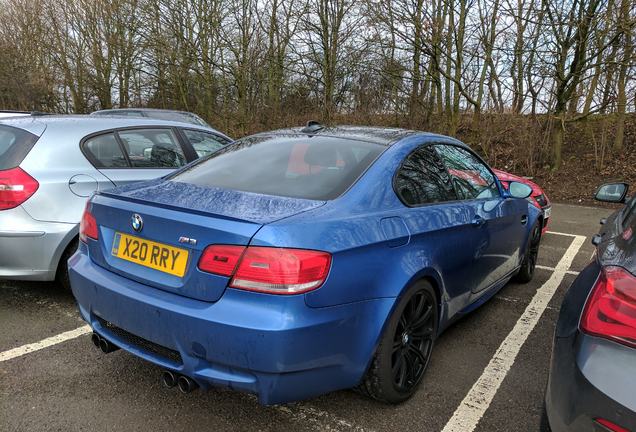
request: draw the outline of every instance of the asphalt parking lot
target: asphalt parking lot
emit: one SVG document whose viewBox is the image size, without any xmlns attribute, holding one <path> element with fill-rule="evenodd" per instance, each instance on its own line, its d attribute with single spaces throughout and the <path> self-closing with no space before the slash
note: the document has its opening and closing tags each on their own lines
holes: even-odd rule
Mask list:
<svg viewBox="0 0 636 432">
<path fill-rule="evenodd" d="M 59 290 L 54 284 L 0 281 L 0 431 L 130 431 L 134 430 L 295 431 L 383 431 L 406 430 L 454 432 L 481 431 L 539 430 L 543 392 L 546 382 L 553 330 L 563 295 L 575 276 L 589 261 L 594 249 L 590 242 L 591 236 L 597 232 L 599 219 L 608 215 L 612 210 L 554 204 L 550 233 L 543 237 L 538 269 L 532 282 L 525 285 L 509 284 L 494 298 L 474 313 L 455 324 L 438 339 L 427 375 L 414 398 L 401 406 L 387 406 L 367 399 L 351 391 L 336 392 L 305 402 L 269 407 L 260 406 L 253 396 L 221 389 L 184 395 L 177 390 L 163 388 L 160 382 L 160 369 L 121 350 L 105 356 L 91 344 L 89 334 L 78 314 L 72 296 Z"/>
</svg>

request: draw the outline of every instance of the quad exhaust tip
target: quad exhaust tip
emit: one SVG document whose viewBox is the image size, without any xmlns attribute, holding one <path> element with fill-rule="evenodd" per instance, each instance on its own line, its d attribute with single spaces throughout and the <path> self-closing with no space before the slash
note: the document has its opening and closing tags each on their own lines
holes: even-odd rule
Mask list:
<svg viewBox="0 0 636 432">
<path fill-rule="evenodd" d="M 197 389 L 199 386 L 194 380 L 186 376 L 177 374 L 177 373 L 167 370 L 163 370 L 161 377 L 162 384 L 167 388 L 172 388 L 177 386 L 180 391 L 185 394 L 189 393 Z"/>
<path fill-rule="evenodd" d="M 91 340 L 94 345 L 100 349 L 104 353 L 109 353 L 115 351 L 119 349 L 119 347 L 110 342 L 98 334 L 93 332 L 91 336 Z"/>
<path fill-rule="evenodd" d="M 161 378 L 163 385 L 167 388 L 172 388 L 176 386 L 177 384 L 178 379 L 178 375 L 170 371 L 167 370 L 162 373 L 162 378 Z"/>
<path fill-rule="evenodd" d="M 185 394 L 189 393 L 195 390 L 199 387 L 197 383 L 189 377 L 181 375 L 178 379 L 177 382 L 178 387 L 181 392 Z"/>
<path fill-rule="evenodd" d="M 100 337 L 97 333 L 93 332 L 91 336 L 91 340 L 94 345 L 98 348 L 99 348 L 100 342 Z"/>
</svg>

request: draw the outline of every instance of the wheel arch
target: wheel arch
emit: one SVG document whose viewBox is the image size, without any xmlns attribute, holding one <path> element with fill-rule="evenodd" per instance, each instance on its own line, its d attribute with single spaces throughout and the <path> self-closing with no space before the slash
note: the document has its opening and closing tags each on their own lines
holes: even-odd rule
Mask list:
<svg viewBox="0 0 636 432">
<path fill-rule="evenodd" d="M 392 306 L 386 316 L 378 334 L 370 356 L 364 369 L 361 379 L 363 380 L 371 366 L 383 336 L 387 330 L 389 323 L 405 292 L 415 284 L 421 281 L 425 281 L 430 284 L 435 295 L 438 311 L 437 334 L 435 338 L 438 336 L 442 328 L 443 312 L 443 299 L 445 295 L 444 286 L 439 272 L 432 268 L 424 268 L 411 277 L 408 281 L 402 288 L 399 293 L 395 298 Z"/>
<path fill-rule="evenodd" d="M 441 319 L 442 306 L 443 300 L 446 296 L 444 286 L 441 275 L 436 269 L 430 267 L 421 270 L 413 276 L 403 288 L 400 296 L 411 286 L 421 280 L 424 280 L 430 283 L 435 293 L 438 307 L 439 317 Z"/>
<path fill-rule="evenodd" d="M 442 327 L 441 323 L 446 317 L 445 311 L 443 305 L 446 297 L 444 285 L 440 274 L 435 268 L 427 267 L 414 274 L 404 285 L 395 299 L 393 306 L 385 318 L 383 323 L 381 332 L 376 343 L 376 348 L 381 336 L 384 332 L 388 323 L 404 293 L 412 286 L 419 281 L 426 281 L 431 285 L 435 295 L 438 311 L 438 333 Z"/>
<path fill-rule="evenodd" d="M 79 224 L 77 224 L 67 233 L 63 239 L 59 244 L 52 258 L 51 264 L 50 268 L 55 270 L 55 278 L 57 278 L 59 269 L 60 261 L 62 257 L 74 241 L 79 239 Z"/>
</svg>

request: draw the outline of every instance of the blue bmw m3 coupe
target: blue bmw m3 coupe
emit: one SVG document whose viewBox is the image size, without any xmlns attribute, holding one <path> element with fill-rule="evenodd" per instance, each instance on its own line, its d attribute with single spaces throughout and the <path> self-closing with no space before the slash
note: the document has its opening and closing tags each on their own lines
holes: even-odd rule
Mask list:
<svg viewBox="0 0 636 432">
<path fill-rule="evenodd" d="M 354 387 L 371 397 L 390 403 L 403 402 L 416 391 L 429 362 L 436 338 L 450 323 L 484 303 L 513 277 L 523 282 L 532 279 L 543 226 L 540 211 L 525 199 L 532 193 L 528 186 L 513 181 L 506 191 L 485 162 L 460 141 L 444 136 L 398 129 L 322 126 L 312 122 L 306 127 L 257 134 L 240 140 L 164 178 L 98 193 L 89 202 L 82 220 L 80 250 L 69 259 L 70 280 L 82 317 L 93 327 L 92 341 L 106 353 L 121 348 L 161 367 L 163 384 L 188 392 L 198 387 L 222 386 L 257 394 L 262 404 L 274 404 L 313 397 L 331 391 Z"/>
</svg>

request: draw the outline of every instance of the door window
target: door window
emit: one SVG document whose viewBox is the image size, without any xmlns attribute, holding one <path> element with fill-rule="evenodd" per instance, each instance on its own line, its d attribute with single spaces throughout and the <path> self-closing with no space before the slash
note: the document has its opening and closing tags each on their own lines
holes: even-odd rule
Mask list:
<svg viewBox="0 0 636 432">
<path fill-rule="evenodd" d="M 178 168 L 186 164 L 186 159 L 184 154 L 172 129 L 136 129 L 134 130 L 125 130 L 117 132 L 127 153 L 132 167 L 147 168 Z"/>
<path fill-rule="evenodd" d="M 413 151 L 403 162 L 395 178 L 394 187 L 397 194 L 405 205 L 414 206 L 457 199 L 450 176 L 443 163 L 430 144 Z"/>
<path fill-rule="evenodd" d="M 216 151 L 225 145 L 229 143 L 229 141 L 219 136 L 206 132 L 197 130 L 185 129 L 183 132 L 187 139 L 194 149 L 198 157 L 204 157 Z"/>
<path fill-rule="evenodd" d="M 89 138 L 84 144 L 84 149 L 87 154 L 93 163 L 98 168 L 113 168 L 128 167 L 128 163 L 113 132 Z"/>
<path fill-rule="evenodd" d="M 436 145 L 436 150 L 443 161 L 452 179 L 458 198 L 463 200 L 491 198 L 500 196 L 496 181 L 494 176 L 487 166 L 469 151 L 457 146 L 447 145 Z"/>
</svg>

